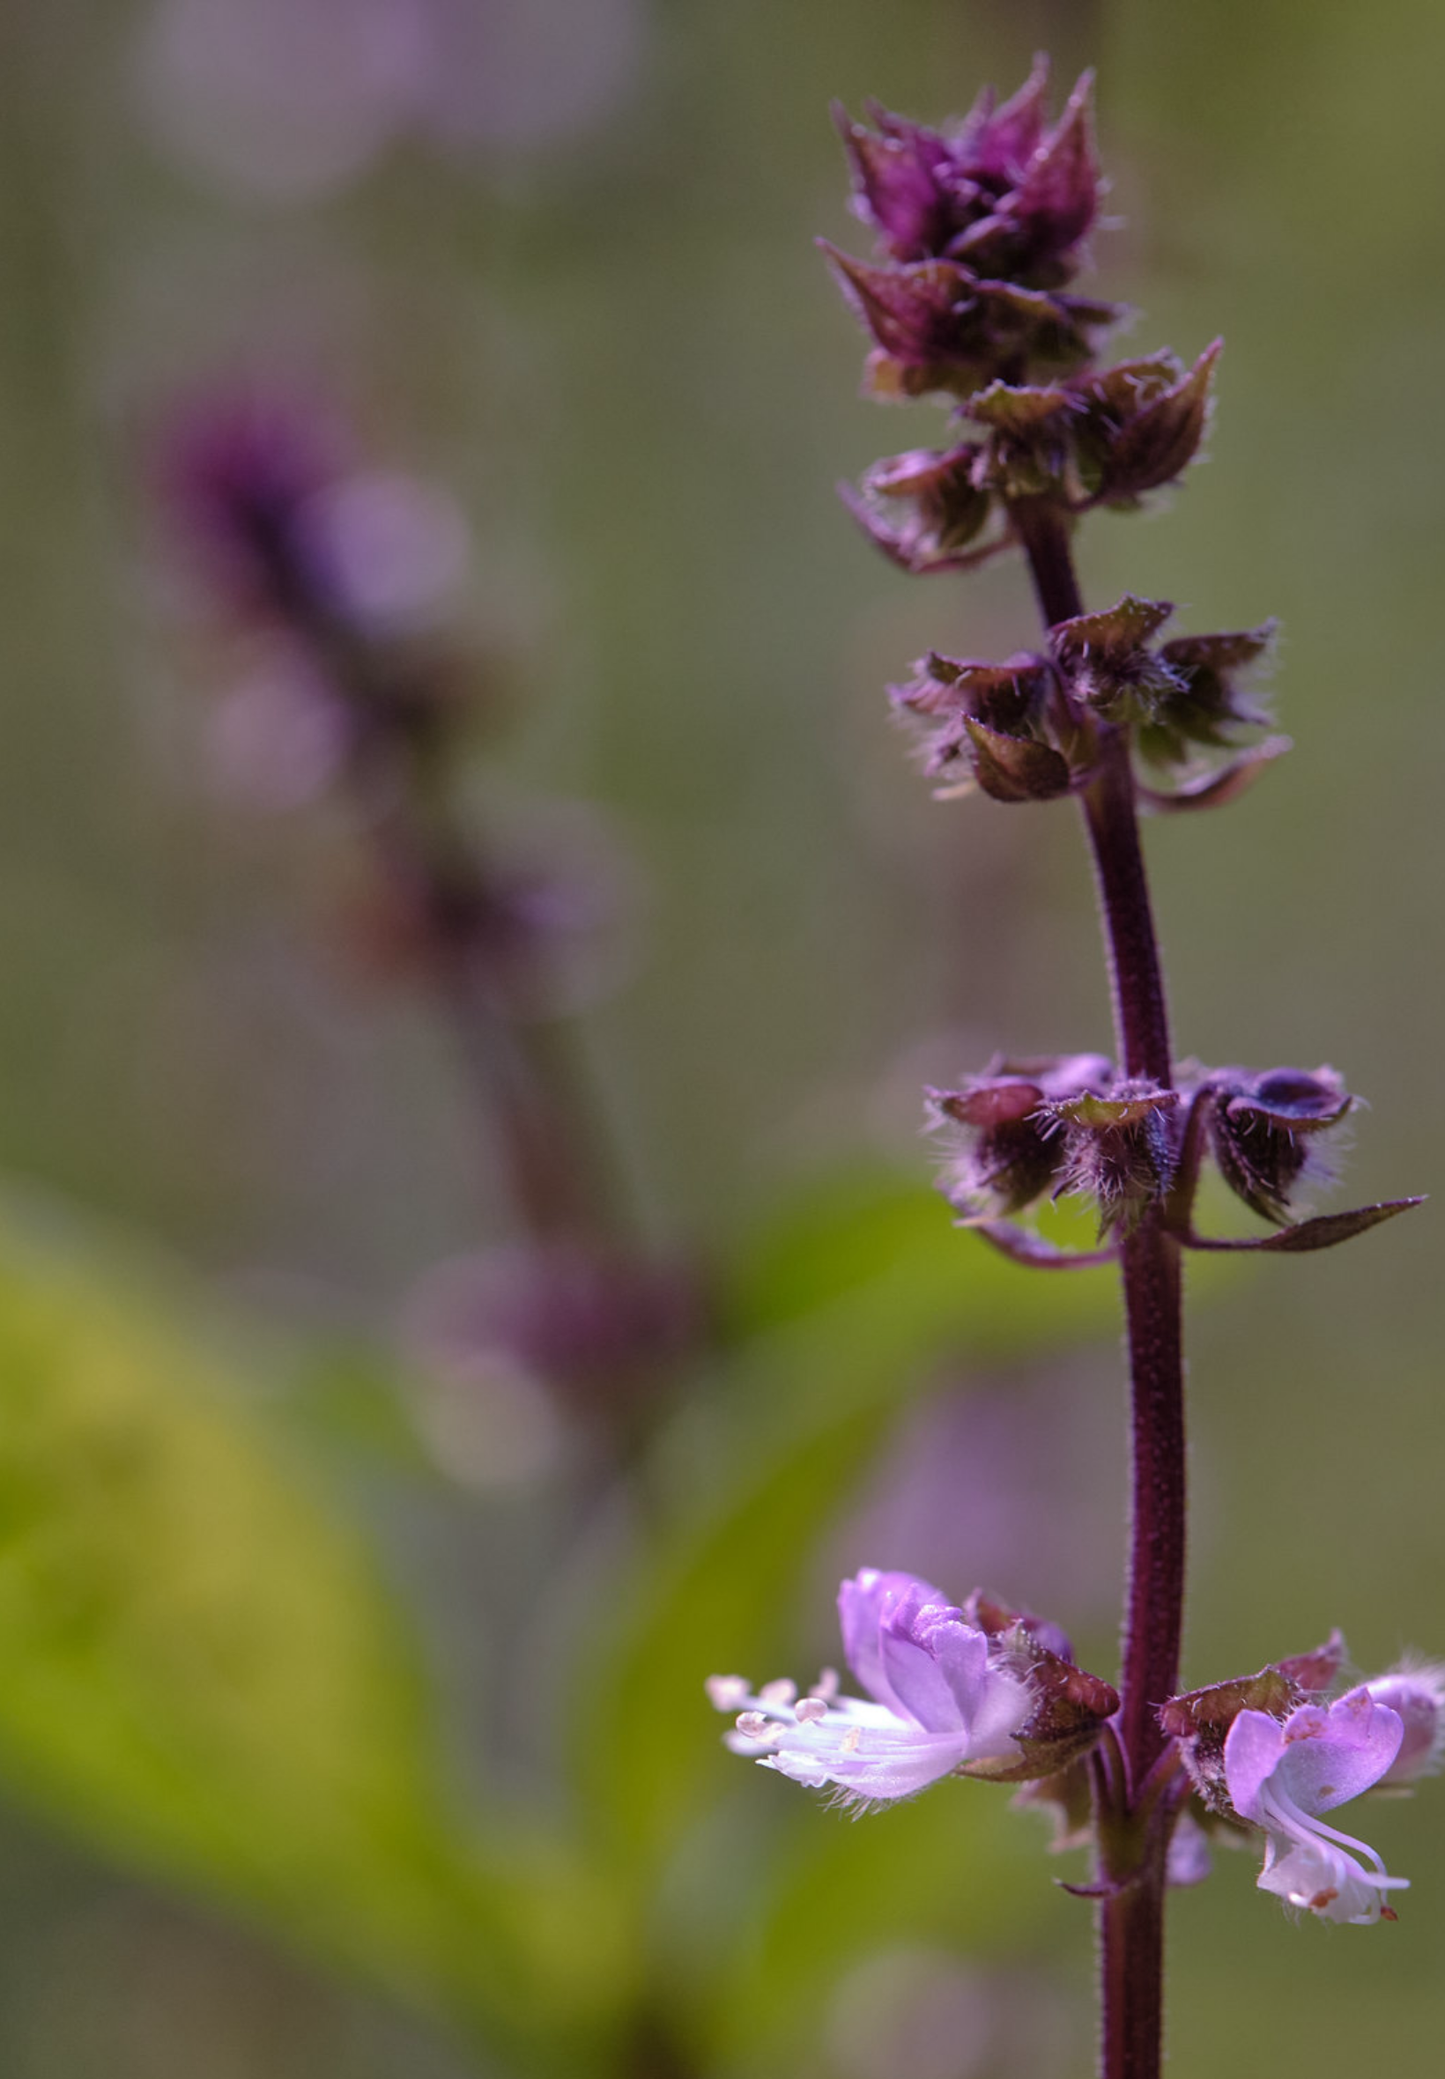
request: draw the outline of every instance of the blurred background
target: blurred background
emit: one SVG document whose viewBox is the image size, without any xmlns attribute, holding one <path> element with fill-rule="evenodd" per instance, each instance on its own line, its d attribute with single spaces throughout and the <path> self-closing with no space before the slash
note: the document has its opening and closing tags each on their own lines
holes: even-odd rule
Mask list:
<svg viewBox="0 0 1445 2079">
<path fill-rule="evenodd" d="M 700 1687 L 710 1669 L 805 1675 L 833 1654 L 836 1578 L 869 1562 L 992 1587 L 1065 1623 L 1085 1664 L 1112 1672 L 1123 1486 L 1120 1371 L 1109 1277 L 1032 1281 L 949 1229 L 918 1134 L 918 1087 L 1012 1052 L 1109 1046 L 1084 852 L 1071 813 L 929 800 L 880 695 L 921 650 L 1000 656 L 1031 637 L 1021 571 L 915 583 L 870 552 L 832 492 L 877 455 L 941 438 L 942 415 L 858 401 L 859 338 L 810 246 L 817 232 L 863 251 L 826 105 L 867 97 L 936 121 L 1051 48 L 1061 78 L 1096 63 L 1114 230 L 1096 239 L 1100 289 L 1137 305 L 1140 349 L 1228 338 L 1209 464 L 1148 520 L 1092 519 L 1080 541 L 1086 596 L 1177 599 L 1195 630 L 1283 618 L 1276 703 L 1297 748 L 1236 807 L 1149 830 L 1180 1048 L 1209 1061 L 1335 1063 L 1368 1099 L 1341 1204 L 1437 1188 L 1442 1165 L 1438 615 L 1445 435 L 1445 141 L 1435 104 L 1445 20 L 1426 0 L 1152 7 L 1139 0 L 732 0 L 11 0 L 0 26 L 0 671 L 7 721 L 0 791 L 0 2061 L 12 2079 L 439 2079 L 538 2072 L 979 2079 L 1091 2068 L 1088 1911 L 1052 1886 L 1043 1823 L 970 1784 L 853 1826 L 724 1754 Z M 653 1280 L 618 1327 L 619 1272 L 558 1295 L 554 1261 L 519 1235 L 449 1009 L 387 910 L 374 842 L 386 819 L 336 786 L 335 715 L 177 540 L 156 464 L 179 412 L 236 390 L 299 397 L 349 445 L 333 548 L 406 668 L 440 643 L 468 697 L 445 766 L 449 827 L 552 879 L 545 1036 L 610 1139 L 633 1252 Z M 1431 1208 L 1341 1253 L 1199 1275 L 1191 1331 L 1195 1559 L 1186 1679 L 1219 1680 L 1343 1628 L 1364 1671 L 1445 1643 L 1438 1213 Z M 1291 1928 L 1237 1856 L 1173 1905 L 1171 2069 L 1435 2070 L 1444 2022 L 1445 1803 L 1429 1789 L 1364 1827 L 1413 1886 L 1394 1928 Z M 568 1312 L 622 1340 L 600 1368 L 548 1343 Z"/>
</svg>

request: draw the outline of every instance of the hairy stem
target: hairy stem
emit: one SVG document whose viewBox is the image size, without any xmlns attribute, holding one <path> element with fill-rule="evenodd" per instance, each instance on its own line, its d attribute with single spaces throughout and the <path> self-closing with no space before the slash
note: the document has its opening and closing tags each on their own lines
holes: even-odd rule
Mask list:
<svg viewBox="0 0 1445 2079">
<path fill-rule="evenodd" d="M 1122 1272 L 1131 1376 L 1131 1523 L 1118 1729 L 1128 1780 L 1125 1796 L 1131 1808 L 1164 1744 L 1156 1709 L 1177 1690 L 1185 1579 L 1185 1451 L 1180 1250 L 1155 1207 L 1122 1245 Z M 1118 1057 L 1125 1075 L 1173 1086 L 1165 993 L 1138 828 L 1134 783 L 1127 740 L 1108 727 L 1101 734 L 1098 768 L 1082 796 L 1108 953 Z M 1131 1810 L 1099 1811 L 1101 1878 L 1119 1888 L 1100 1907 L 1103 2079 L 1158 2079 L 1161 2059 L 1165 1833 L 1157 1826 L 1131 1826 Z M 1048 500 L 1027 499 L 1013 506 L 1013 523 L 1026 551 L 1042 616 L 1049 627 L 1084 611 L 1070 553 L 1068 517 Z"/>
</svg>

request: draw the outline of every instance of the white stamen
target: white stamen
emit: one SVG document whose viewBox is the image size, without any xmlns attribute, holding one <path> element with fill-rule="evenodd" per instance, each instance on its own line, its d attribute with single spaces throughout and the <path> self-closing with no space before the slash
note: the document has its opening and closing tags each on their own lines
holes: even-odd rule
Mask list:
<svg viewBox="0 0 1445 2079">
<path fill-rule="evenodd" d="M 749 1685 L 746 1678 L 735 1675 L 714 1675 L 707 1678 L 705 1685 L 706 1693 L 713 1707 L 720 1712 L 736 1711 L 749 1694 Z"/>
<path fill-rule="evenodd" d="M 774 1729 L 772 1721 L 764 1713 L 756 1711 L 745 1711 L 738 1716 L 736 1723 L 736 1731 L 750 1739 L 760 1739 L 765 1737 Z"/>
<path fill-rule="evenodd" d="M 828 1710 L 827 1702 L 818 1696 L 810 1696 L 799 1701 L 795 1708 L 795 1716 L 800 1723 L 814 1723 L 826 1717 Z"/>
<path fill-rule="evenodd" d="M 841 1750 L 847 1754 L 852 1754 L 857 1751 L 861 1741 L 862 1731 L 861 1726 L 852 1726 L 843 1736 L 841 1743 Z"/>
<path fill-rule="evenodd" d="M 780 1706 L 792 1705 L 797 1696 L 797 1684 L 790 1679 L 780 1678 L 763 1685 L 759 1692 L 760 1699 L 766 1704 Z"/>
<path fill-rule="evenodd" d="M 831 1667 L 826 1667 L 821 1670 L 818 1680 L 810 1692 L 811 1696 L 822 1700 L 827 1704 L 831 1704 L 838 1695 L 840 1678 L 837 1670 Z"/>
</svg>

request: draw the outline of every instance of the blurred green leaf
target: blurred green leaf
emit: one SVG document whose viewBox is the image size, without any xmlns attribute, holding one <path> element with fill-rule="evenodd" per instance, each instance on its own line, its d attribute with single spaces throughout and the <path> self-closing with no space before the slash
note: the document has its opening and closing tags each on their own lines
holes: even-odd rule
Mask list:
<svg viewBox="0 0 1445 2079">
<path fill-rule="evenodd" d="M 927 1191 L 900 1188 L 891 1176 L 856 1177 L 811 1195 L 749 1255 L 725 1315 L 738 1339 L 707 1416 L 674 1452 L 671 1518 L 616 1601 L 616 1622 L 598 1630 L 595 1662 L 586 1670 L 586 1735 L 578 1757 L 590 1811 L 637 1869 L 666 1854 L 721 1787 L 726 1766 L 700 1686 L 709 1671 L 741 1671 L 759 1678 L 787 1664 L 799 1583 L 817 1538 L 863 1476 L 900 1410 L 940 1356 L 985 1362 L 1024 1357 L 1113 1328 L 1118 1303 L 1108 1271 L 1043 1274 L 1020 1269 L 951 1227 L 945 1207 Z"/>
<path fill-rule="evenodd" d="M 0 1772 L 10 1789 L 115 1855 L 236 1905 L 320 1955 L 472 2020 L 531 2033 L 540 2051 L 602 2026 L 626 1986 L 625 1927 L 608 1918 L 590 1878 L 557 1843 L 459 1811 L 445 1787 L 412 1647 L 361 1540 L 294 1464 L 261 1405 L 246 1405 L 234 1359 L 156 1279 L 117 1277 L 75 1251 L 38 1246 L 7 1216 L 0 1225 Z"/>
<path fill-rule="evenodd" d="M 768 1877 L 730 1928 L 731 1943 L 712 1952 L 709 1982 L 695 1989 L 696 2004 L 715 2055 L 793 2062 L 804 2053 L 829 1991 L 863 1960 L 882 1951 L 916 1944 L 968 1956 L 989 1955 L 1046 1939 L 1050 1923 L 1080 1917 L 1080 1909 L 1054 1890 L 1041 1848 L 1047 1834 L 1037 1817 L 1012 1811 L 1009 1793 L 992 1784 L 952 1783 L 923 1798 L 854 1821 L 811 1800 L 797 1800 L 778 1829 Z"/>
</svg>

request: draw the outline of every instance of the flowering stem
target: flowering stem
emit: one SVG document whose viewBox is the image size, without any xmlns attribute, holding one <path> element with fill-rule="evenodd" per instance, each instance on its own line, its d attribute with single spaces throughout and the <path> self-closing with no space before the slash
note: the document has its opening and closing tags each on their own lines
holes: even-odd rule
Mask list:
<svg viewBox="0 0 1445 2079">
<path fill-rule="evenodd" d="M 487 957 L 478 943 L 478 920 L 489 907 L 489 879 L 485 866 L 451 826 L 422 757 L 387 729 L 377 729 L 357 748 L 351 782 L 376 854 L 425 945 L 439 998 L 450 1017 L 464 1068 L 500 1157 L 509 1201 L 521 1226 L 537 1241 L 604 1239 L 621 1224 L 617 1196 L 605 1171 L 601 1134 L 586 1105 L 573 1065 L 542 1027 L 516 1019 L 489 976 Z"/>
<path fill-rule="evenodd" d="M 1185 1574 L 1185 1453 L 1180 1249 L 1154 1206 L 1122 1245 L 1122 1268 L 1131 1375 L 1132 1511 L 1118 1731 L 1126 1766 L 1125 1805 L 1098 1811 L 1102 1880 L 1123 1887 L 1102 1900 L 1100 1911 L 1103 2079 L 1158 2079 L 1162 2042 L 1162 1961 L 1167 1818 L 1140 1825 L 1136 1801 L 1165 1742 L 1155 1713 L 1177 1688 Z M 1082 795 L 1108 951 L 1118 1052 L 1125 1075 L 1173 1086 L 1165 995 L 1140 841 L 1132 771 L 1125 738 L 1106 727 L 1096 772 Z M 1012 519 L 1028 559 L 1041 612 L 1049 627 L 1084 612 L 1070 551 L 1068 517 L 1048 499 L 1016 501 Z"/>
</svg>

